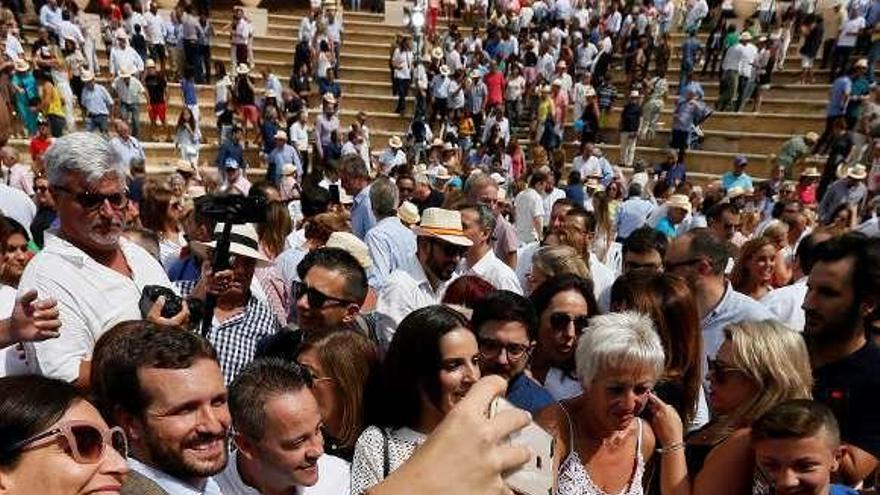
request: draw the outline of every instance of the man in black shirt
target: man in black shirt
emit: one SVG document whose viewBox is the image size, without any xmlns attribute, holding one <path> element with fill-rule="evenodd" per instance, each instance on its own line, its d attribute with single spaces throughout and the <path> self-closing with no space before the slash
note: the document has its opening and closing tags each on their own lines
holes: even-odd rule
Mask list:
<svg viewBox="0 0 880 495">
<path fill-rule="evenodd" d="M 167 113 L 166 93 L 167 84 L 164 74 L 157 71 L 155 61 L 148 59 L 146 63 L 146 74 L 144 80 L 144 85 L 147 91 L 149 99 L 148 109 L 148 113 L 150 121 L 150 134 L 154 140 L 158 140 L 158 134 L 156 130 L 156 120 L 160 121 L 162 126 L 161 130 L 166 140 L 168 140 Z"/>
<path fill-rule="evenodd" d="M 876 469 L 880 455 L 880 422 L 876 419 L 880 406 L 880 349 L 867 338 L 866 330 L 880 300 L 880 239 L 870 239 L 859 233 L 849 233 L 816 245 L 815 262 L 808 278 L 808 291 L 803 304 L 806 319 L 804 334 L 810 354 L 815 381 L 813 398 L 828 405 L 834 412 L 840 425 L 844 444 L 839 473 L 842 482 L 854 486 Z"/>
</svg>

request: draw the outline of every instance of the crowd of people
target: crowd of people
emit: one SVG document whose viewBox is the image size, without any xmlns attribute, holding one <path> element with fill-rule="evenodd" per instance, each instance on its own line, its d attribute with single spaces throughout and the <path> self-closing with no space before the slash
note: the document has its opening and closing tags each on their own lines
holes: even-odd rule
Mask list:
<svg viewBox="0 0 880 495">
<path fill-rule="evenodd" d="M 164 20 L 154 5 L 105 2 L 101 35 L 80 29 L 76 7 L 50 0 L 36 6 L 40 27 L 29 57 L 21 46 L 18 11 L 3 5 L 0 121 L 9 121 L 0 158 L 0 493 L 249 494 L 371 494 L 512 493 L 504 478 L 535 454 L 509 440 L 509 434 L 533 423 L 553 437 L 552 493 L 587 495 L 873 494 L 880 457 L 880 210 L 874 140 L 880 93 L 871 85 L 874 43 L 846 45 L 855 25 L 876 22 L 880 1 L 849 1 L 837 38 L 814 33 L 822 24 L 811 2 L 761 2 L 753 19 L 738 19 L 729 2 L 636 2 L 429 3 L 424 44 L 402 36 L 392 46 L 388 67 L 400 114 L 414 113 L 409 130 L 374 149 L 367 112 L 345 127 L 339 120 L 345 98 L 336 79 L 343 42 L 342 12 L 335 3 L 312 5 L 296 36 L 290 81 L 254 67 L 252 27 L 243 9 L 235 8 L 229 29 L 231 69 L 211 62 L 212 19 L 185 1 Z M 806 80 L 818 45 L 833 66 L 827 130 L 792 136 L 774 157 L 769 178 L 752 177 L 746 155 L 737 155 L 717 181 L 693 179 L 684 160 L 712 112 L 694 72 L 720 70 L 719 112 L 756 106 L 794 40 L 800 43 Z M 638 142 L 655 140 L 668 91 L 680 93 L 665 159 L 652 167 L 638 154 Z M 143 135 L 173 139 L 181 159 L 161 174 L 147 172 Z M 202 158 L 204 116 L 199 111 L 204 83 L 214 83 L 217 149 L 213 164 Z M 173 78 L 180 80 L 180 117 L 173 133 L 166 124 Z M 95 36 L 105 36 L 109 81 L 95 54 Z M 27 136 L 31 161 L 23 164 L 10 136 Z M 439 15 L 460 17 L 469 29 L 439 29 Z M 491 417 L 489 404 L 500 395 L 517 408 Z M 617 164 L 605 154 L 606 139 L 622 145 Z M 666 70 L 680 58 L 680 81 L 666 82 Z M 670 48 L 670 32 L 686 32 L 680 52 Z M 618 87 L 627 95 L 620 112 L 611 112 Z M 578 154 L 567 161 L 564 144 L 577 141 Z"/>
</svg>

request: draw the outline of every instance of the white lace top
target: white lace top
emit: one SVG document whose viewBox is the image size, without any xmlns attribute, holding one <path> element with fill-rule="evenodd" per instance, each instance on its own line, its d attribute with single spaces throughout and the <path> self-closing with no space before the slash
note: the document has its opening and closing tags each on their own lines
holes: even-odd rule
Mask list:
<svg viewBox="0 0 880 495">
<path fill-rule="evenodd" d="M 637 418 L 638 424 L 638 436 L 636 448 L 635 464 L 632 475 L 626 487 L 616 494 L 609 494 L 601 489 L 593 482 L 587 469 L 574 448 L 565 459 L 560 467 L 558 475 L 558 495 L 643 495 L 642 479 L 644 472 L 645 464 L 641 450 L 642 440 L 642 420 Z M 574 435 L 571 421 L 569 421 L 571 431 L 570 437 L 574 446 Z"/>
<path fill-rule="evenodd" d="M 392 472 L 402 465 L 426 439 L 426 435 L 408 428 L 392 429 L 381 429 L 375 426 L 370 426 L 361 434 L 356 443 L 351 468 L 351 495 L 360 495 L 366 490 L 381 482 L 385 477 L 387 455 L 387 473 Z"/>
</svg>

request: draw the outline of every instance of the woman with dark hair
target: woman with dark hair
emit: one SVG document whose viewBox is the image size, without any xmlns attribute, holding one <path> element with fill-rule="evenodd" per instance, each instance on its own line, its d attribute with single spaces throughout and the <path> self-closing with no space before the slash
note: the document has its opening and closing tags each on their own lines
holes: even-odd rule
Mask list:
<svg viewBox="0 0 880 495">
<path fill-rule="evenodd" d="M 478 345 L 473 332 L 468 329 L 468 321 L 459 313 L 445 306 L 429 306 L 415 311 L 402 320 L 392 340 L 381 369 L 381 390 L 375 407 L 373 424 L 363 432 L 356 443 L 352 467 L 351 493 L 360 494 L 380 482 L 391 472 L 401 466 L 426 439 L 480 377 Z"/>
<path fill-rule="evenodd" d="M 184 211 L 183 199 L 175 195 L 171 188 L 163 183 L 153 181 L 148 183 L 144 188 L 143 198 L 140 204 L 140 219 L 143 227 L 153 231 L 158 235 L 160 242 L 160 261 L 166 269 L 179 257 L 182 247 L 186 245 L 181 226 L 181 221 Z"/>
<path fill-rule="evenodd" d="M 26 229 L 14 219 L 0 215 L 0 319 L 11 318 L 16 300 L 17 290 L 22 273 L 33 256 L 28 248 L 29 238 Z M 29 374 L 35 371 L 28 366 L 28 360 L 20 343 L 15 346 L 6 347 L 0 346 L 0 376 L 15 374 Z"/>
<path fill-rule="evenodd" d="M 325 427 L 325 451 L 350 462 L 354 454 L 355 443 L 365 426 L 365 405 L 376 377 L 379 364 L 378 349 L 368 338 L 356 332 L 333 332 L 308 336 L 299 349 L 296 361 L 311 372 L 313 382 L 312 389 L 319 406 Z"/>
<path fill-rule="evenodd" d="M 531 369 L 533 377 L 547 389 L 555 399 L 560 400 L 577 396 L 582 393 L 582 386 L 574 374 L 575 369 L 574 356 L 578 340 L 587 326 L 590 318 L 598 314 L 598 307 L 594 294 L 592 281 L 575 275 L 563 275 L 546 280 L 529 297 L 539 317 L 539 327 L 537 343 L 532 360 Z"/>
<path fill-rule="evenodd" d="M 72 384 L 36 375 L 23 376 L 0 378 L 0 397 L 4 398 L 0 412 L 0 485 L 4 493 L 37 493 L 41 495 L 64 495 L 94 493 L 119 493 L 128 470 L 126 463 L 127 447 L 124 432 L 118 428 L 109 428 L 95 407 L 87 401 Z"/>
<path fill-rule="evenodd" d="M 199 164 L 199 154 L 201 138 L 200 130 L 191 110 L 184 105 L 178 118 L 176 125 L 174 144 L 180 155 L 181 159 L 188 161 L 196 168 Z"/>
<path fill-rule="evenodd" d="M 636 270 L 624 274 L 613 284 L 611 292 L 611 307 L 613 311 L 635 311 L 645 314 L 651 318 L 664 348 L 666 359 L 663 374 L 653 391 L 666 402 L 672 405 L 687 425 L 700 426 L 708 421 L 708 412 L 702 392 L 702 342 L 700 320 L 694 296 L 685 280 L 675 274 Z"/>
</svg>

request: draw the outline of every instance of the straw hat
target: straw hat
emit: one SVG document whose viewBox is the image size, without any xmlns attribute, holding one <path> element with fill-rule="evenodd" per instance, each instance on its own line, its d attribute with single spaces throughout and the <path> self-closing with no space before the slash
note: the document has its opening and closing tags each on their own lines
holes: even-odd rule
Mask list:
<svg viewBox="0 0 880 495">
<path fill-rule="evenodd" d="M 156 64 L 154 60 L 152 59 L 147 59 L 145 66 L 147 68 L 155 68 L 156 66 Z"/>
<path fill-rule="evenodd" d="M 80 77 L 83 83 L 84 82 L 94 81 L 94 76 L 93 72 L 87 70 L 83 70 L 81 73 Z"/>
<path fill-rule="evenodd" d="M 408 201 L 403 201 L 397 210 L 397 216 L 404 224 L 411 225 L 418 224 L 420 220 L 418 209 L 414 204 Z"/>
<path fill-rule="evenodd" d="M 819 135 L 815 132 L 810 131 L 806 133 L 804 137 L 805 141 L 808 141 L 814 143 L 818 141 L 819 137 Z"/>
<path fill-rule="evenodd" d="M 856 180 L 862 180 L 866 178 L 867 174 L 866 167 L 861 164 L 857 164 L 850 167 L 849 168 L 846 175 L 848 178 Z"/>
<path fill-rule="evenodd" d="M 854 67 L 857 68 L 867 69 L 868 65 L 868 60 L 864 58 L 860 58 L 854 63 Z"/>
<path fill-rule="evenodd" d="M 807 168 L 801 172 L 800 176 L 803 177 L 820 177 L 821 173 L 818 171 L 817 167 L 809 167 Z"/>
<path fill-rule="evenodd" d="M 282 167 L 282 174 L 286 176 L 294 175 L 297 171 L 297 170 L 294 164 L 290 163 L 285 163 Z"/>
<path fill-rule="evenodd" d="M 323 97 L 323 101 L 328 104 L 333 105 L 335 105 L 337 102 L 336 98 L 330 93 L 326 93 Z"/>
<path fill-rule="evenodd" d="M 178 159 L 175 165 L 175 170 L 180 173 L 193 174 L 196 172 L 194 165 L 188 160 L 182 159 Z"/>
<path fill-rule="evenodd" d="M 337 248 L 345 251 L 352 255 L 365 270 L 372 266 L 372 262 L 367 245 L 360 239 L 352 233 L 338 231 L 332 233 L 323 248 Z"/>
<path fill-rule="evenodd" d="M 259 266 L 267 264 L 269 261 L 259 250 L 259 237 L 253 225 L 249 224 L 236 224 L 232 226 L 231 233 L 229 252 L 234 255 L 245 256 L 256 260 Z M 214 235 L 215 239 L 220 237 L 224 228 L 224 223 L 219 222 L 215 228 Z M 209 248 L 215 248 L 217 244 L 216 240 L 205 243 L 197 241 L 195 242 Z"/>
<path fill-rule="evenodd" d="M 128 65 L 121 67 L 119 71 L 119 77 L 125 78 L 130 77 L 134 74 L 134 71 L 132 67 Z"/>
<path fill-rule="evenodd" d="M 740 36 L 740 40 L 745 41 L 751 41 L 752 37 L 751 33 L 748 31 L 744 31 Z"/>
<path fill-rule="evenodd" d="M 14 63 L 14 67 L 15 71 L 21 72 L 25 72 L 30 69 L 30 64 L 24 59 L 22 58 L 18 58 Z M 85 72 L 81 73 L 85 75 Z"/>
<path fill-rule="evenodd" d="M 444 141 L 440 137 L 436 137 L 432 140 L 431 147 L 432 148 L 437 147 L 441 149 L 444 145 Z"/>
<path fill-rule="evenodd" d="M 443 52 L 442 48 L 438 46 L 439 47 L 434 47 L 431 52 L 431 54 L 432 58 L 439 59 L 443 58 Z"/>
<path fill-rule="evenodd" d="M 690 214 L 692 206 L 688 197 L 688 196 L 681 194 L 672 194 L 669 198 L 665 204 L 670 208 L 679 208 L 683 209 Z"/>
<path fill-rule="evenodd" d="M 389 146 L 392 148 L 401 148 L 403 147 L 403 143 L 401 138 L 397 135 L 393 135 L 389 140 Z"/>
<path fill-rule="evenodd" d="M 440 208 L 428 208 L 423 212 L 420 225 L 416 230 L 417 236 L 433 237 L 458 246 L 467 247 L 471 247 L 473 244 L 471 240 L 464 236 L 460 211 L 449 210 Z"/>
<path fill-rule="evenodd" d="M 592 97 L 596 96 L 596 92 L 594 88 L 592 86 L 588 86 L 585 92 L 585 96 L 588 97 Z"/>
<path fill-rule="evenodd" d="M 447 65 L 442 65 L 439 70 L 440 74 L 444 76 L 448 76 L 450 72 L 450 71 Z"/>
<path fill-rule="evenodd" d="M 251 69 L 248 65 L 244 63 L 240 63 L 236 68 L 236 73 L 240 75 L 244 75 L 249 73 Z"/>
<path fill-rule="evenodd" d="M 435 179 L 440 180 L 447 180 L 452 179 L 453 176 L 449 174 L 448 169 L 443 166 L 437 166 L 435 173 Z"/>
<path fill-rule="evenodd" d="M 280 139 L 286 141 L 288 140 L 288 136 L 286 132 L 283 130 L 279 130 L 274 134 L 274 139 Z"/>
<path fill-rule="evenodd" d="M 746 190 L 741 187 L 737 186 L 730 188 L 727 192 L 727 198 L 734 199 L 746 195 Z"/>
</svg>

